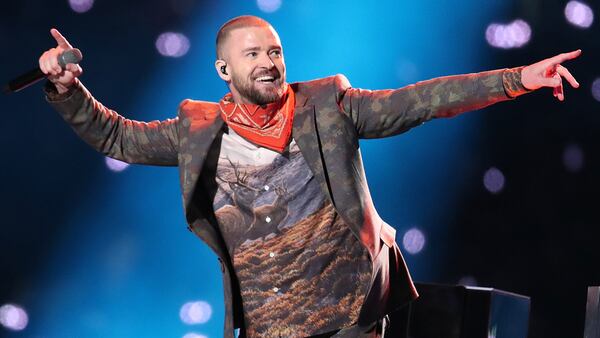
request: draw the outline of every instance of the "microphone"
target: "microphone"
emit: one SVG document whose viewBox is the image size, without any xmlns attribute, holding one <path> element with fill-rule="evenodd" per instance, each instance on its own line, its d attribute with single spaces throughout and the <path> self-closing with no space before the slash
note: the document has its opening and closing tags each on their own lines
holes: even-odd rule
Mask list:
<svg viewBox="0 0 600 338">
<path fill-rule="evenodd" d="M 6 94 L 17 92 L 41 80 L 46 76 L 38 66 L 36 68 L 15 78 L 9 82 L 4 86 L 3 90 Z M 63 70 L 66 66 L 66 65 L 70 63 L 77 64 L 82 60 L 82 54 L 80 50 L 75 48 L 66 50 L 58 56 L 58 62 Z"/>
</svg>

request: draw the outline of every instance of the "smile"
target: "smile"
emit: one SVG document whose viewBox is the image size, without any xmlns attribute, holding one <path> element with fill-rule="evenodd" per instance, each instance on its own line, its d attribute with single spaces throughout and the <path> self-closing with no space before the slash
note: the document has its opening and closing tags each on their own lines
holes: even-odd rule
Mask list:
<svg viewBox="0 0 600 338">
<path fill-rule="evenodd" d="M 255 81 L 265 83 L 271 83 L 275 81 L 275 77 L 271 76 L 260 76 L 262 77 L 258 77 Z"/>
</svg>

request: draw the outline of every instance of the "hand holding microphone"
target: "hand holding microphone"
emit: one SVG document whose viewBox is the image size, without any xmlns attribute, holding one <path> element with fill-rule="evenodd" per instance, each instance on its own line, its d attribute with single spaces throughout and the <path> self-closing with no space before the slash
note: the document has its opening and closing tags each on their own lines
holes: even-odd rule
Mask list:
<svg viewBox="0 0 600 338">
<path fill-rule="evenodd" d="M 46 77 L 53 83 L 59 93 L 63 93 L 67 91 L 70 86 L 72 86 L 76 78 L 82 74 L 82 69 L 78 64 L 82 59 L 82 54 L 78 49 L 74 49 L 66 39 L 54 27 L 50 32 L 57 43 L 57 47 L 50 49 L 42 54 L 39 60 L 39 66 L 32 70 L 10 81 L 4 88 L 5 93 L 17 92 L 41 80 Z"/>
<path fill-rule="evenodd" d="M 77 64 L 82 58 L 81 53 L 78 49 L 74 49 L 62 34 L 57 30 L 53 28 L 50 32 L 57 43 L 57 47 L 50 49 L 43 53 L 39 60 L 39 68 L 56 87 L 59 93 L 63 93 L 67 91 L 70 86 L 72 86 L 76 78 L 81 75 L 83 71 L 81 67 Z"/>
</svg>

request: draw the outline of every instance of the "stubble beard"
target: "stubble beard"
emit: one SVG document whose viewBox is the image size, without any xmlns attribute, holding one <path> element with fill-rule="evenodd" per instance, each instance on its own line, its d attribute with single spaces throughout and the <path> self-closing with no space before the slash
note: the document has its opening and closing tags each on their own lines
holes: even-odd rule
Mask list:
<svg viewBox="0 0 600 338">
<path fill-rule="evenodd" d="M 240 95 L 250 102 L 257 105 L 265 105 L 276 101 L 282 98 L 284 94 L 285 82 L 277 71 L 267 74 L 275 76 L 274 86 L 269 88 L 267 87 L 260 88 L 255 79 L 262 75 L 268 75 L 266 74 L 262 74 L 254 77 L 250 76 L 249 78 L 243 78 L 232 72 L 232 83 L 234 87 Z"/>
</svg>

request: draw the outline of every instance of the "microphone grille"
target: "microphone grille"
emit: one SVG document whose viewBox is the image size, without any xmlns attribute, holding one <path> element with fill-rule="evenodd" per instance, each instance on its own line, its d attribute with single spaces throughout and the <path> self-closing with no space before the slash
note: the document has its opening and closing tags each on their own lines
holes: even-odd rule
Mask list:
<svg viewBox="0 0 600 338">
<path fill-rule="evenodd" d="M 75 49 L 70 49 L 63 52 L 58 58 L 59 65 L 63 68 L 65 68 L 67 64 L 71 63 L 76 64 L 77 64 L 81 61 L 83 57 L 81 52 L 79 49 L 73 48 Z"/>
</svg>

